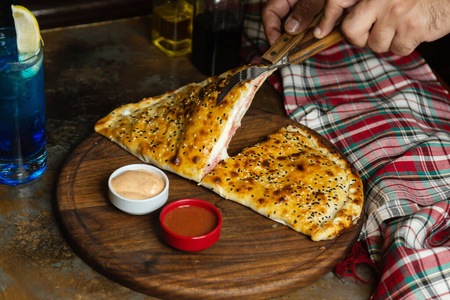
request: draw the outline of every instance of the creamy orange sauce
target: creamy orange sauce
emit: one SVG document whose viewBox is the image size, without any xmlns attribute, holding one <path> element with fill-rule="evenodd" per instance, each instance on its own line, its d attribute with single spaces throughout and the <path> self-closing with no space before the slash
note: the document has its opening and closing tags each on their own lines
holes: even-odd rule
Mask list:
<svg viewBox="0 0 450 300">
<path fill-rule="evenodd" d="M 165 187 L 165 183 L 163 179 L 158 175 L 149 171 L 144 170 L 140 169 L 135 171 L 126 171 L 122 173 L 116 177 L 112 178 L 111 185 L 114 191 L 120 195 L 127 198 L 131 199 L 140 200 L 149 198 L 155 196 L 163 191 Z"/>
</svg>

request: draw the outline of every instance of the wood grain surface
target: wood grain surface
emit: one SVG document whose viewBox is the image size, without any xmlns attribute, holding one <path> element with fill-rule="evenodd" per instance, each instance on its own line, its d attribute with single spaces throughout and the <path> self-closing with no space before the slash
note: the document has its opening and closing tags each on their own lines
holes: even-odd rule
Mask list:
<svg viewBox="0 0 450 300">
<path fill-rule="evenodd" d="M 158 221 L 160 210 L 144 216 L 131 216 L 117 209 L 109 202 L 107 195 L 107 181 L 110 174 L 116 169 L 126 164 L 139 163 L 138 159 L 99 134 L 94 133 L 71 154 L 62 170 L 58 181 L 56 210 L 65 237 L 79 256 L 87 263 L 102 274 L 115 281 L 134 290 L 163 299 L 220 299 L 224 298 L 265 299 L 290 293 L 319 279 L 332 270 L 335 265 L 343 260 L 356 240 L 361 229 L 361 221 L 338 238 L 330 241 L 313 242 L 307 237 L 254 212 L 239 204 L 226 200 L 193 182 L 166 171 L 170 181 L 169 202 L 184 198 L 199 198 L 212 203 L 222 212 L 223 222 L 221 237 L 215 245 L 203 251 L 190 253 L 173 249 L 161 240 Z M 250 109 L 242 121 L 242 125 L 230 143 L 229 154 L 234 155 L 246 147 L 265 139 L 267 135 L 288 124 L 299 124 L 284 117 Z"/>
</svg>

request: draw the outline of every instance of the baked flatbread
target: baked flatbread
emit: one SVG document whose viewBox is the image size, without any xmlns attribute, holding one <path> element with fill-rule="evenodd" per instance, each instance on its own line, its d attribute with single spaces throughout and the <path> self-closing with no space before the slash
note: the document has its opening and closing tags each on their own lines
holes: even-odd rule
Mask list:
<svg viewBox="0 0 450 300">
<path fill-rule="evenodd" d="M 225 73 L 217 77 L 211 77 L 199 83 L 193 83 L 159 96 L 144 99 L 139 102 L 125 105 L 114 110 L 95 125 L 95 130 L 113 141 L 141 160 L 200 183 L 225 198 L 240 203 L 269 218 L 311 237 L 313 241 L 328 240 L 336 237 L 357 222 L 362 211 L 363 199 L 362 183 L 358 174 L 333 145 L 315 132 L 301 125 L 282 128 L 265 141 L 245 149 L 234 157 L 228 157 L 227 148 L 229 143 L 260 86 L 271 73 L 265 73 L 256 79 L 242 83 L 232 90 L 220 105 L 216 107 L 216 98 L 239 68 Z"/>
<path fill-rule="evenodd" d="M 127 104 L 114 110 L 95 124 L 95 131 L 105 136 L 145 162 L 150 163 L 184 177 L 198 182 L 220 161 L 228 157 L 227 148 L 230 141 L 252 101 L 256 92 L 272 72 L 268 72 L 255 79 L 241 83 L 228 94 L 218 107 L 215 100 L 234 74 L 243 68 L 239 68 L 224 73 L 217 77 L 210 77 L 199 83 L 193 83 L 159 96 L 144 99 L 137 103 Z"/>
<path fill-rule="evenodd" d="M 324 142 L 318 134 L 300 126 L 288 126 L 271 135 L 265 141 L 245 149 L 241 153 L 222 161 L 208 174 L 204 177 L 200 184 L 212 190 L 224 198 L 235 201 L 252 209 L 260 214 L 290 227 L 295 230 L 311 237 L 313 241 L 333 239 L 339 235 L 346 229 L 356 224 L 362 210 L 363 200 L 362 182 L 357 172 L 349 163 L 328 141 Z"/>
</svg>

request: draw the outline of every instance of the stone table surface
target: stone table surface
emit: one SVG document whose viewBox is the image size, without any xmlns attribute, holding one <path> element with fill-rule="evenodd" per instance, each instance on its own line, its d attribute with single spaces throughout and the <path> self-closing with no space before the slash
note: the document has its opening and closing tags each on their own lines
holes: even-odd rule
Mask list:
<svg viewBox="0 0 450 300">
<path fill-rule="evenodd" d="M 189 55 L 175 58 L 167 58 L 153 46 L 150 40 L 150 17 L 139 17 L 78 26 L 43 30 L 44 48 L 48 159 L 48 166 L 43 176 L 32 182 L 18 186 L 0 186 L 0 299 L 155 299 L 150 296 L 136 292 L 110 280 L 95 271 L 74 253 L 62 235 L 55 213 L 56 190 L 59 173 L 68 156 L 77 146 L 94 132 L 93 127 L 96 121 L 118 106 L 175 89 L 189 83 L 202 81 L 205 77 L 192 66 Z M 278 299 L 368 299 L 374 284 L 357 283 L 351 278 L 338 276 L 331 272 L 315 283 Z M 284 114 L 281 96 L 266 82 L 256 96 L 252 106 L 277 114 Z M 362 264 L 357 268 L 360 276 L 367 279 L 373 278 L 371 271 Z"/>
</svg>

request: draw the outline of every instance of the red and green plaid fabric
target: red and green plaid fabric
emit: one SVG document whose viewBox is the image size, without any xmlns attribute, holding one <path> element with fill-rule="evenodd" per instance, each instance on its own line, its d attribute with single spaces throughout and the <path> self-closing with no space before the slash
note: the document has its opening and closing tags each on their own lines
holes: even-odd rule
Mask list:
<svg viewBox="0 0 450 300">
<path fill-rule="evenodd" d="M 373 299 L 450 299 L 450 97 L 447 91 L 441 86 L 425 61 L 415 52 L 405 57 L 388 54 L 379 54 L 342 42 L 297 65 L 285 67 L 269 81 L 283 94 L 286 113 L 289 117 L 317 131 L 336 145 L 346 156 L 359 172 L 364 184 L 366 218 L 360 238 L 370 257 L 377 264 L 380 276 Z M 249 62 L 259 62 L 260 55 L 268 48 L 260 18 L 263 2 L 250 0 L 246 5 L 245 38 L 243 54 Z"/>
</svg>

